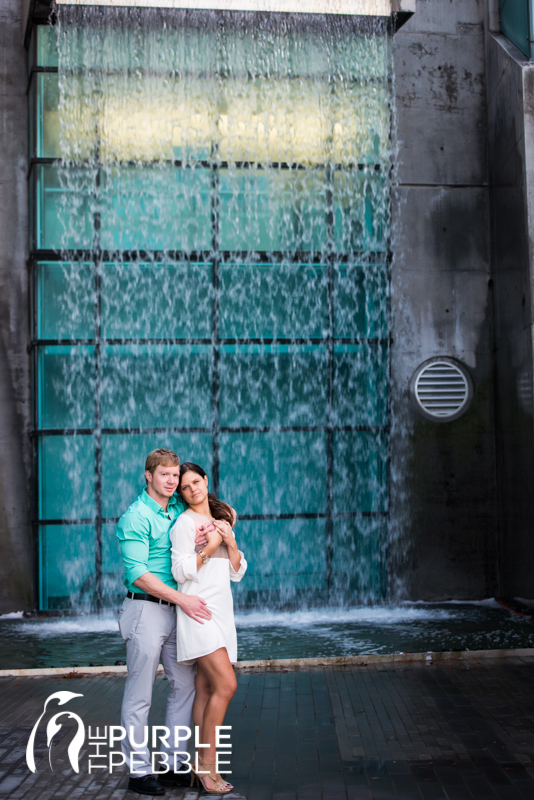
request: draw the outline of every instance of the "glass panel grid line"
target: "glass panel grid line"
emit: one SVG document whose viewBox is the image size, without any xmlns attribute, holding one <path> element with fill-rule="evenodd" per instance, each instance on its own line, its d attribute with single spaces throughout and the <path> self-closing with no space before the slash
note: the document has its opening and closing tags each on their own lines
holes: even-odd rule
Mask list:
<svg viewBox="0 0 534 800">
<path fill-rule="evenodd" d="M 340 426 L 332 425 L 284 426 L 273 425 L 255 427 L 251 426 L 239 427 L 220 426 L 219 433 L 265 433 L 278 432 L 282 433 L 289 432 L 319 432 L 330 431 L 334 432 L 381 431 L 389 431 L 389 425 L 352 425 Z M 169 434 L 182 433 L 209 433 L 213 432 L 213 427 L 148 428 L 101 428 L 102 435 L 149 434 L 165 433 Z M 78 429 L 67 428 L 61 429 L 52 428 L 35 430 L 30 433 L 31 437 L 52 436 L 60 436 L 93 435 L 96 429 L 92 428 Z"/>
<path fill-rule="evenodd" d="M 325 265 L 325 256 L 320 250 L 298 251 L 292 252 L 276 250 L 268 251 L 243 251 L 237 250 L 218 250 L 219 264 L 235 266 L 244 263 L 252 269 L 262 262 L 269 262 L 277 265 L 281 264 L 318 265 Z M 123 251 L 100 250 L 101 262 L 121 263 L 142 262 L 207 262 L 213 260 L 213 252 L 208 250 L 132 250 Z M 351 264 L 357 266 L 385 266 L 390 263 L 391 255 L 386 251 L 354 251 L 347 253 L 335 251 L 335 265 Z M 31 257 L 38 261 L 84 261 L 91 257 L 92 249 L 64 250 L 60 251 L 40 248 L 32 250 Z"/>
<path fill-rule="evenodd" d="M 30 347 L 49 346 L 93 346 L 97 341 L 101 344 L 112 345 L 207 345 L 213 344 L 213 339 L 199 338 L 160 339 L 142 338 L 101 338 L 97 339 L 37 339 L 31 342 Z M 221 338 L 217 340 L 218 346 L 261 345 L 317 345 L 331 342 L 329 335 L 322 337 L 309 337 L 287 338 L 280 337 L 234 338 Z M 336 345 L 385 344 L 390 343 L 390 338 L 365 338 L 333 337 Z"/>
<path fill-rule="evenodd" d="M 311 172 L 324 172 L 325 168 L 334 171 L 344 172 L 353 170 L 378 172 L 385 167 L 380 163 L 368 163 L 356 162 L 315 164 L 311 166 L 301 164 L 297 162 L 279 162 L 269 161 L 265 162 L 243 161 L 220 161 L 198 160 L 192 159 L 188 161 L 167 159 L 158 159 L 158 165 L 172 166 L 179 169 L 202 169 L 206 170 L 217 169 L 228 169 L 233 168 L 247 170 L 291 170 Z M 31 164 L 63 165 L 61 158 L 35 156 L 30 159 Z M 114 166 L 120 167 L 137 166 L 135 162 L 121 160 L 114 162 Z M 52 68 L 41 68 L 35 72 L 58 72 Z"/>
<path fill-rule="evenodd" d="M 334 469 L 334 439 L 333 422 L 334 400 L 334 264 L 335 256 L 331 244 L 327 259 L 328 265 L 328 335 L 327 340 L 328 362 L 328 369 L 327 450 L 326 454 L 327 464 L 326 487 L 327 510 L 326 519 L 326 557 L 327 591 L 329 597 L 331 593 L 333 576 L 333 550 L 334 528 L 333 522 L 334 500 L 333 491 Z M 328 241 L 332 243 L 334 234 L 334 208 L 333 185 L 333 172 L 331 168 L 325 169 L 326 199 L 325 219 Z"/>
<path fill-rule="evenodd" d="M 41 74 L 58 74 L 58 67 L 53 67 L 33 66 L 30 70 L 28 74 L 26 93 L 29 94 L 32 82 L 34 75 Z M 54 160 L 58 163 L 60 161 Z"/>
<path fill-rule="evenodd" d="M 224 71 L 209 71 L 197 70 L 193 71 L 185 70 L 175 71 L 152 69 L 148 72 L 142 68 L 135 72 L 138 76 L 147 75 L 167 79 L 172 76 L 182 80 L 187 79 L 211 79 L 215 78 L 222 83 L 236 77 L 235 75 L 230 76 Z M 120 76 L 124 75 L 124 69 L 108 67 L 104 69 L 85 66 L 66 70 L 64 74 L 68 77 L 80 76 L 109 77 Z M 294 81 L 300 84 L 304 82 L 324 85 L 324 75 L 310 76 L 301 73 L 293 75 L 285 73 L 284 78 L 289 81 Z M 382 80 L 371 75 L 359 76 L 351 78 L 344 78 L 347 84 L 351 83 L 356 86 L 367 85 L 375 85 Z M 268 75 L 252 70 L 247 70 L 247 82 L 252 82 L 260 78 L 274 78 L 274 75 Z M 56 66 L 50 69 L 58 69 Z"/>
<path fill-rule="evenodd" d="M 239 515 L 238 521 L 289 520 L 293 520 L 301 519 L 305 520 L 318 519 L 328 519 L 327 513 L 320 513 L 313 513 L 245 514 Z M 332 519 L 345 519 L 374 518 L 387 517 L 388 511 L 355 511 L 353 512 L 333 512 Z M 34 520 L 32 524 L 39 526 L 46 525 L 79 525 L 94 524 L 95 518 L 90 518 L 68 519 L 64 518 L 52 519 L 44 519 Z M 120 517 L 102 517 L 102 524 L 115 524 L 119 521 Z"/>
<path fill-rule="evenodd" d="M 219 332 L 219 267 L 220 263 L 219 242 L 219 184 L 218 165 L 213 163 L 211 169 L 211 208 L 212 264 L 213 303 L 212 310 L 212 356 L 213 362 L 212 385 L 212 402 L 213 450 L 212 475 L 214 494 L 219 495 L 219 436 L 220 432 L 219 423 L 219 351 L 220 347 Z M 213 155 L 216 155 L 216 145 L 214 145 Z"/>
</svg>

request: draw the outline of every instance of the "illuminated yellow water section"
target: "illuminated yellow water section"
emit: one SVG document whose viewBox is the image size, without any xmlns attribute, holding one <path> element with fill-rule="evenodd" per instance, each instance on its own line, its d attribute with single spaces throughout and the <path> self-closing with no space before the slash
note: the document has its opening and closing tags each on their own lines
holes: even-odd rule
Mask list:
<svg viewBox="0 0 534 800">
<path fill-rule="evenodd" d="M 97 152 L 102 163 L 133 162 L 147 163 L 178 158 L 204 159 L 212 157 L 214 148 L 222 161 L 284 162 L 308 165 L 327 163 L 375 163 L 386 160 L 389 152 L 390 114 L 387 89 L 382 85 L 345 82 L 329 85 L 319 80 L 230 80 L 214 84 L 213 79 L 191 78 L 185 81 L 146 75 L 141 78 L 133 76 L 110 76 L 93 84 L 86 78 L 78 84 L 72 80 L 62 98 L 62 155 L 67 160 L 91 160 Z M 54 120 L 50 119 L 47 124 L 53 127 Z"/>
</svg>

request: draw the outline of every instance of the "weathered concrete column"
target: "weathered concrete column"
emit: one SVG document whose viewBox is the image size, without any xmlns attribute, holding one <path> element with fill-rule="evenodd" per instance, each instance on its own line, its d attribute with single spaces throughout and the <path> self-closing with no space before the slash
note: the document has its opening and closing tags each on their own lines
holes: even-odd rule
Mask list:
<svg viewBox="0 0 534 800">
<path fill-rule="evenodd" d="M 31 528 L 29 413 L 30 409 L 28 272 L 27 129 L 27 105 L 26 90 L 27 78 L 26 55 L 23 45 L 21 0 L 0 0 L 0 135 L 2 143 L 0 150 L 0 463 L 0 613 L 32 608 L 34 603 Z"/>
<path fill-rule="evenodd" d="M 478 0 L 417 0 L 416 13 L 396 35 L 394 47 L 399 145 L 398 162 L 398 191 L 394 206 L 392 285 L 392 410 L 390 587 L 392 594 L 416 599 L 477 598 L 496 592 L 496 537 L 491 275 L 490 270 L 488 185 L 486 155 L 486 109 L 484 43 L 484 3 Z M 469 411 L 455 421 L 442 423 L 425 420 L 411 405 L 409 391 L 410 378 L 421 363 L 434 356 L 450 356 L 465 364 L 474 382 L 474 397 Z"/>
<path fill-rule="evenodd" d="M 534 408 L 533 403 L 534 359 L 534 66 L 498 30 L 498 20 L 490 18 L 487 42 L 489 157 L 491 190 L 492 272 L 494 283 L 497 445 L 499 523 L 500 590 L 503 595 L 534 598 Z"/>
</svg>

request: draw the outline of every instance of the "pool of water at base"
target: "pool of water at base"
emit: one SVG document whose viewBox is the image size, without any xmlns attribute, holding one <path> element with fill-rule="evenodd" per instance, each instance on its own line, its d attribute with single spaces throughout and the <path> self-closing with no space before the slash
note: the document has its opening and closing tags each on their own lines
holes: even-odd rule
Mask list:
<svg viewBox="0 0 534 800">
<path fill-rule="evenodd" d="M 279 611 L 259 610 L 236 614 L 240 660 L 300 658 L 378 654 L 500 649 L 534 647 L 534 627 L 529 618 L 517 616 L 490 600 L 474 603 L 451 602 L 440 604 L 417 603 L 386 606 Z M 84 615 L 51 619 L 23 619 L 21 614 L 0 617 L 0 669 L 112 665 L 125 660 L 125 646 L 119 634 L 116 614 L 108 613 L 100 616 Z"/>
</svg>

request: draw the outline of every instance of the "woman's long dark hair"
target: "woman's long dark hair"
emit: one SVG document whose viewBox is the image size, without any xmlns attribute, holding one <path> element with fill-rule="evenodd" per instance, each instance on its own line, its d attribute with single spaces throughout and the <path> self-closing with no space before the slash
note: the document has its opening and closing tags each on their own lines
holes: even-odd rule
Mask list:
<svg viewBox="0 0 534 800">
<path fill-rule="evenodd" d="M 233 511 L 230 506 L 217 498 L 212 493 L 208 493 L 208 499 L 210 511 L 212 518 L 227 521 L 232 527 L 235 523 L 235 519 Z M 179 487 L 181 484 L 182 478 L 187 472 L 191 471 L 199 475 L 204 478 L 207 478 L 206 472 L 197 464 L 190 462 L 185 462 L 181 465 L 180 472 L 180 476 Z"/>
</svg>

